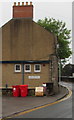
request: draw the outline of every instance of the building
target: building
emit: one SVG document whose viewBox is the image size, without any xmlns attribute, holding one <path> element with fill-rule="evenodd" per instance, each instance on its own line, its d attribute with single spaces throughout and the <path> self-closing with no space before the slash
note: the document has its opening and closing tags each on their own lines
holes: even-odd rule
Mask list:
<svg viewBox="0 0 74 120">
<path fill-rule="evenodd" d="M 50 82 L 48 83 L 53 83 L 53 88 L 55 91 L 56 93 L 58 90 L 58 60 L 56 55 L 57 51 L 56 47 L 57 45 L 57 40 L 54 34 L 49 32 L 42 27 L 37 24 L 37 23 L 33 21 L 33 6 L 31 1 L 30 4 L 27 1 L 25 6 L 23 1 L 21 6 L 19 1 L 17 6 L 15 1 L 13 8 L 13 18 L 8 22 L 4 25 L 2 27 L 2 60 L 0 60 L 0 64 L 1 62 L 2 64 L 2 86 L 4 87 L 6 86 L 11 87 L 12 85 L 27 84 L 28 84 L 29 87 L 35 87 L 40 86 L 44 83 Z M 1 67 L 1 64 L 0 65 Z"/>
<path fill-rule="evenodd" d="M 61 80 L 63 81 L 74 82 L 74 64 L 69 64 L 71 63 L 67 64 L 63 67 L 61 74 Z"/>
<path fill-rule="evenodd" d="M 74 70 L 74 65 L 69 63 L 70 64 L 66 64 L 63 68 L 61 72 L 62 72 L 61 75 L 62 76 L 73 76 Z"/>
</svg>

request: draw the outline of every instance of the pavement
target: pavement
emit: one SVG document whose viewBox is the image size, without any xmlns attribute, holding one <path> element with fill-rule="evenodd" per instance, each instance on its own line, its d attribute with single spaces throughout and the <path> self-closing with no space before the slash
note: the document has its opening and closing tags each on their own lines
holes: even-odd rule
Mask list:
<svg viewBox="0 0 74 120">
<path fill-rule="evenodd" d="M 63 98 L 64 97 L 68 94 L 68 89 L 65 87 L 61 86 L 59 90 L 59 93 L 55 95 L 49 96 L 38 97 L 34 96 L 20 97 L 6 96 L 2 96 L 2 118 L 10 116 L 14 114 L 18 114 L 17 113 L 25 111 L 31 109 L 44 105 L 50 103 L 52 103 L 58 100 Z"/>
</svg>

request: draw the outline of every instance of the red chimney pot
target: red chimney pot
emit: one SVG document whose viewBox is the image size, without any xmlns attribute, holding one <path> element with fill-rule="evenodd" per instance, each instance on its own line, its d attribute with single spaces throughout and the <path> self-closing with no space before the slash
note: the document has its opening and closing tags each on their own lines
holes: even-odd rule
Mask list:
<svg viewBox="0 0 74 120">
<path fill-rule="evenodd" d="M 20 2 L 18 2 L 18 6 L 20 6 Z"/>
<path fill-rule="evenodd" d="M 24 2 L 22 2 L 22 6 L 24 6 Z"/>
<path fill-rule="evenodd" d="M 32 2 L 30 2 L 30 5 L 32 5 Z"/>
<path fill-rule="evenodd" d="M 14 6 L 16 6 L 16 2 L 14 2 Z"/>
<path fill-rule="evenodd" d="M 28 2 L 26 2 L 26 5 L 28 5 Z"/>
</svg>

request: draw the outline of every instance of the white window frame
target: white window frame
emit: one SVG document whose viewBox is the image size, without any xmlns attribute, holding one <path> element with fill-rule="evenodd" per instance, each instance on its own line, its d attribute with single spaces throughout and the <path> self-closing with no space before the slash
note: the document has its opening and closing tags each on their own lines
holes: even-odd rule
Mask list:
<svg viewBox="0 0 74 120">
<path fill-rule="evenodd" d="M 21 72 L 21 64 L 15 64 L 15 72 Z M 19 65 L 20 65 L 20 70 L 16 70 L 16 66 Z"/>
<path fill-rule="evenodd" d="M 35 64 L 34 67 L 34 72 L 41 72 L 41 66 L 40 64 Z M 40 66 L 40 70 L 36 70 L 35 67 L 37 65 L 39 65 Z"/>
<path fill-rule="evenodd" d="M 31 65 L 29 64 L 25 64 L 24 67 L 24 72 L 31 72 Z M 30 69 L 28 70 L 25 69 L 26 65 L 29 65 L 30 67 Z"/>
</svg>

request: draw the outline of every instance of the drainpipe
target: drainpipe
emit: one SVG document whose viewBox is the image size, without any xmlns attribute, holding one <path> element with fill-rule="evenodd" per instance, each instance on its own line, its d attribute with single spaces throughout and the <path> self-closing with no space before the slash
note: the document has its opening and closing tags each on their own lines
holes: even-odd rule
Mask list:
<svg viewBox="0 0 74 120">
<path fill-rule="evenodd" d="M 22 64 L 22 85 L 24 85 L 24 64 Z"/>
<path fill-rule="evenodd" d="M 51 81 L 52 83 L 53 72 L 52 74 L 53 70 L 52 72 L 53 67 L 52 62 L 52 55 L 53 54 L 49 55 L 49 60 L 51 60 L 50 64 L 50 68 L 51 72 L 50 70 L 51 74 L 50 72 L 51 76 Z"/>
<path fill-rule="evenodd" d="M 51 82 L 52 80 L 52 60 L 51 63 L 51 67 L 50 65 L 51 73 Z"/>
</svg>

